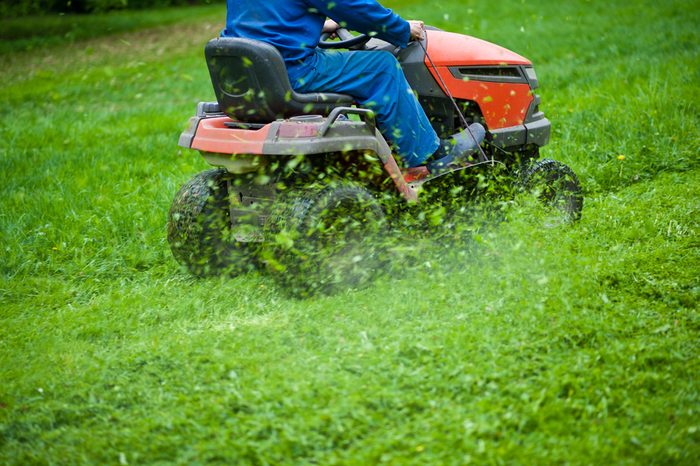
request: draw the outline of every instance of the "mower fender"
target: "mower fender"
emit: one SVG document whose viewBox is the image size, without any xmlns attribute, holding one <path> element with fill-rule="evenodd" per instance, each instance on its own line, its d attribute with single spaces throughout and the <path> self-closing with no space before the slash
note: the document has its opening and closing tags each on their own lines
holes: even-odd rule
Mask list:
<svg viewBox="0 0 700 466">
<path fill-rule="evenodd" d="M 239 174 L 257 171 L 262 166 L 266 164 L 271 157 L 278 156 L 298 155 L 311 156 L 330 153 L 351 152 L 367 152 L 375 154 L 383 164 L 383 168 L 393 181 L 397 189 L 408 202 L 415 202 L 418 198 L 417 193 L 406 181 L 386 141 L 374 124 L 373 115 L 368 110 L 347 108 L 326 118 L 314 115 L 291 118 L 249 128 L 239 128 L 229 117 L 222 115 L 193 116 L 190 128 L 183 133 L 180 140 L 182 146 L 198 150 L 210 165 L 224 167 L 231 173 Z M 342 120 L 337 116 L 341 113 L 358 113 L 365 121 Z"/>
<path fill-rule="evenodd" d="M 411 188 L 405 180 L 387 142 L 372 122 L 338 121 L 331 121 L 332 116 L 327 118 L 318 117 L 315 121 L 307 118 L 298 120 L 292 119 L 275 122 L 270 130 L 270 135 L 263 149 L 263 153 L 267 155 L 294 155 L 299 154 L 310 155 L 337 152 L 361 151 L 374 153 L 382 162 L 384 169 L 393 181 L 397 189 L 408 202 L 418 202 L 417 191 Z"/>
<path fill-rule="evenodd" d="M 370 151 L 377 154 L 383 160 L 387 156 L 380 146 L 374 124 L 347 120 L 343 121 L 338 120 L 329 125 L 327 117 L 313 116 L 314 118 L 295 117 L 285 120 L 279 120 L 271 124 L 269 134 L 265 141 L 262 153 L 268 155 L 310 155 L 354 151 Z"/>
<path fill-rule="evenodd" d="M 260 154 L 265 153 L 263 149 L 274 123 L 266 125 L 258 129 L 243 129 L 226 126 L 232 121 L 224 115 L 219 117 L 201 118 L 198 123 L 194 137 L 190 148 L 204 152 L 227 154 Z"/>
<path fill-rule="evenodd" d="M 213 115 L 221 116 L 223 115 L 217 102 L 198 102 L 195 116 L 191 117 L 187 129 L 181 133 L 178 143 L 179 146 L 187 149 L 191 148 L 197 130 L 202 119 Z"/>
</svg>

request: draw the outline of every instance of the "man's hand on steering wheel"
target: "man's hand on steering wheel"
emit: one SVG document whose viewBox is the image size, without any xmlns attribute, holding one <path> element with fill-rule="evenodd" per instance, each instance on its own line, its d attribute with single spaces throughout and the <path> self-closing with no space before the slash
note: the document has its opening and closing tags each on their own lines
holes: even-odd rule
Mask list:
<svg viewBox="0 0 700 466">
<path fill-rule="evenodd" d="M 410 20 L 408 21 L 410 28 L 410 40 L 417 41 L 424 40 L 425 36 L 424 22 L 417 20 Z"/>
<path fill-rule="evenodd" d="M 333 38 L 334 33 L 341 27 L 338 23 L 331 19 L 327 19 L 324 24 L 322 31 L 322 34 L 331 34 L 331 38 Z"/>
</svg>

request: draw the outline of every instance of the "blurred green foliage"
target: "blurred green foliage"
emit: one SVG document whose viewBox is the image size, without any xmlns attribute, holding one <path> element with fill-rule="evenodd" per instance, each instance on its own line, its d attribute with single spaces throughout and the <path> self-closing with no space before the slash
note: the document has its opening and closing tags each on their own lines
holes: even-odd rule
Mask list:
<svg viewBox="0 0 700 466">
<path fill-rule="evenodd" d="M 0 19 L 0 54 L 13 54 L 20 55 L 37 50 L 43 50 L 58 45 L 71 44 L 82 40 L 156 27 L 165 28 L 169 25 L 185 21 L 200 22 L 211 18 L 221 11 L 221 5 L 215 4 L 197 7 L 174 7 L 144 10 L 124 10 L 87 14 L 58 14 L 27 16 Z"/>
<path fill-rule="evenodd" d="M 224 0 L 1 0 L 0 5 L 0 14 L 3 18 L 56 13 L 87 13 L 104 12 L 116 10 L 132 9 L 160 8 L 169 6 L 198 5 L 217 3 L 222 3 Z"/>
</svg>

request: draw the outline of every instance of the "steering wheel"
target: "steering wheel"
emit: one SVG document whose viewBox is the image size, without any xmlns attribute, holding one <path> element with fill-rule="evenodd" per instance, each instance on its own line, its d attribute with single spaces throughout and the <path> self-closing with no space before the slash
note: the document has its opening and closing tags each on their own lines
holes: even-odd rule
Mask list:
<svg viewBox="0 0 700 466">
<path fill-rule="evenodd" d="M 344 49 L 354 47 L 362 46 L 368 42 L 371 38 L 368 34 L 362 34 L 355 36 L 350 33 L 347 28 L 339 28 L 333 33 L 323 33 L 320 38 L 318 47 L 324 49 Z M 340 40 L 338 41 L 329 41 L 328 39 L 334 33 Z"/>
</svg>

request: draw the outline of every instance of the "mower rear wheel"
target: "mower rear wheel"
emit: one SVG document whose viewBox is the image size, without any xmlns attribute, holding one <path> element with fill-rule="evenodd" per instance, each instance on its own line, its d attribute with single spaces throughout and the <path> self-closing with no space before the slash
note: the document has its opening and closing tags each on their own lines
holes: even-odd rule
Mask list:
<svg viewBox="0 0 700 466">
<path fill-rule="evenodd" d="M 386 245 L 383 235 L 385 228 L 385 215 L 377 200 L 364 188 L 350 183 L 337 182 L 324 187 L 305 188 L 303 192 L 289 195 L 287 199 L 282 201 L 268 220 L 267 237 L 261 256 L 272 276 L 294 297 L 307 297 L 319 293 L 331 293 L 344 288 L 359 288 L 368 284 L 382 272 Z"/>
<path fill-rule="evenodd" d="M 173 255 L 177 261 L 196 276 L 208 276 L 225 274 L 236 275 L 246 272 L 254 268 L 253 251 L 249 245 L 235 240 L 231 232 L 230 210 L 228 201 L 227 182 L 231 176 L 224 169 L 212 169 L 198 174 L 183 186 L 176 195 L 169 212 L 168 223 L 168 239 Z"/>
<path fill-rule="evenodd" d="M 575 221 L 580 219 L 583 206 L 583 197 L 580 183 L 576 175 L 571 168 L 560 162 L 546 158 L 533 164 L 523 172 L 521 180 L 522 185 L 525 190 L 535 195 L 553 215 L 549 218 L 548 223 L 557 223 Z"/>
</svg>

